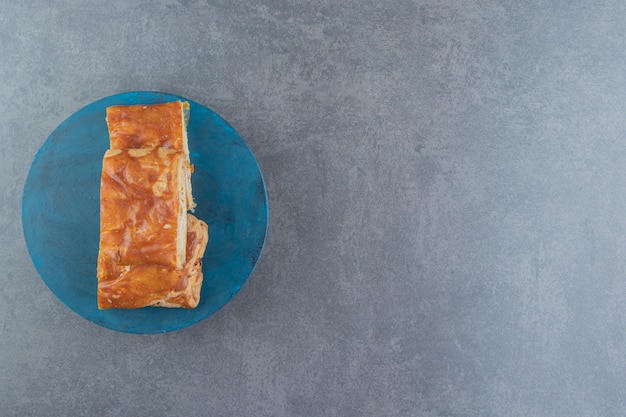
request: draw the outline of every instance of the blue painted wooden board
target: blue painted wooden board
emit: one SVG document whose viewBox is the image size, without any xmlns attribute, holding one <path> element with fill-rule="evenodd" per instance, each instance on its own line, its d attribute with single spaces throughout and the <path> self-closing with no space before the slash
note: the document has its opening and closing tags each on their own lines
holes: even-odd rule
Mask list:
<svg viewBox="0 0 626 417">
<path fill-rule="evenodd" d="M 269 215 L 264 180 L 253 154 L 238 133 L 213 111 L 193 101 L 171 94 L 144 91 L 124 93 L 104 98 L 88 105 L 71 116 L 55 129 L 35 156 L 25 184 L 22 201 L 22 221 L 26 243 L 33 262 L 40 276 L 56 296 L 73 311 L 96 324 L 115 330 L 133 333 L 154 333 L 171 331 L 192 325 L 216 312 L 236 294 L 251 274 L 261 254 L 264 245 Z M 186 100 L 191 104 L 188 131 L 191 162 L 196 167 L 192 179 L 193 192 L 197 206 L 194 215 L 208 223 L 210 237 L 203 263 L 204 278 L 199 306 L 192 310 L 160 308 L 98 310 L 96 300 L 96 266 L 99 238 L 99 190 L 102 158 L 109 144 L 105 113 L 106 106 L 122 104 L 150 104 L 179 100 Z"/>
</svg>

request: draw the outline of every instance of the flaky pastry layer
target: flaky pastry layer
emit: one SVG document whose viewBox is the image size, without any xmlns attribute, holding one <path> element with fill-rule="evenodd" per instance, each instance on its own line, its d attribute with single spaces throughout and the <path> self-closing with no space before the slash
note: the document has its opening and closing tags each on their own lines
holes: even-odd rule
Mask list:
<svg viewBox="0 0 626 417">
<path fill-rule="evenodd" d="M 185 192 L 185 173 L 184 155 L 180 152 L 162 148 L 149 149 L 108 150 L 103 159 L 100 195 L 100 238 L 99 267 L 102 262 L 110 260 L 120 265 L 134 265 L 150 263 L 175 268 L 181 268 L 185 260 L 185 235 L 187 228 Z M 99 268 L 98 277 L 102 273 Z"/>
<path fill-rule="evenodd" d="M 189 107 L 187 102 L 176 101 L 167 103 L 148 105 L 113 106 L 106 108 L 106 116 L 109 132 L 111 149 L 131 149 L 160 147 L 182 151 L 187 155 L 189 154 L 186 135 L 185 114 Z"/>
<path fill-rule="evenodd" d="M 187 213 L 188 228 L 186 246 L 187 256 L 183 268 L 179 269 L 153 264 L 125 266 L 110 262 L 105 262 L 102 266 L 103 273 L 98 282 L 98 309 L 123 308 L 127 309 L 151 306 L 170 307 L 194 308 L 198 305 L 203 276 L 202 271 L 202 260 L 208 240 L 208 229 L 207 224 Z"/>
<path fill-rule="evenodd" d="M 166 103 L 147 105 L 122 105 L 107 107 L 106 112 L 106 118 L 108 126 L 110 141 L 110 149 L 132 149 L 163 148 L 182 151 L 186 158 L 187 167 L 186 188 L 187 209 L 192 210 L 196 207 L 193 198 L 191 184 L 191 176 L 192 168 L 190 164 L 187 131 L 187 117 L 189 110 L 189 103 L 180 100 Z"/>
</svg>

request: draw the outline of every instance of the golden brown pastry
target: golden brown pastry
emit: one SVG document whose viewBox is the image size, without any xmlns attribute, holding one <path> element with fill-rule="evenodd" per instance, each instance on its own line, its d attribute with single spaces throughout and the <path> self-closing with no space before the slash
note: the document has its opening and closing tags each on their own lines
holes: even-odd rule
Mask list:
<svg viewBox="0 0 626 417">
<path fill-rule="evenodd" d="M 100 196 L 100 243 L 97 267 L 98 289 L 97 296 L 99 309 L 120 308 L 138 308 L 151 306 L 193 308 L 198 305 L 202 280 L 202 259 L 208 240 L 208 226 L 186 211 L 193 206 L 190 178 L 192 169 L 190 165 L 184 114 L 189 104 L 178 101 L 159 105 L 115 106 L 107 109 L 107 118 L 112 146 L 103 157 Z"/>
<path fill-rule="evenodd" d="M 185 176 L 183 155 L 179 152 L 161 148 L 148 149 L 108 150 L 103 159 L 100 195 L 100 257 L 106 257 L 121 265 L 131 265 L 152 263 L 181 269 L 185 259 L 185 239 L 187 227 L 184 180 Z"/>
<path fill-rule="evenodd" d="M 190 164 L 186 123 L 189 110 L 189 103 L 180 101 L 176 101 L 167 103 L 150 105 L 111 106 L 106 109 L 106 119 L 108 127 L 110 140 L 110 149 L 139 149 L 160 147 L 184 152 L 188 169 L 188 174 L 186 180 L 186 188 L 187 208 L 192 211 L 195 206 L 192 195 L 191 180 L 192 168 Z"/>
<path fill-rule="evenodd" d="M 178 270 L 170 267 L 155 264 L 133 265 L 120 266 L 111 261 L 103 261 L 99 269 L 102 273 L 98 287 L 98 305 L 99 309 L 120 308 L 138 308 L 150 306 L 195 308 L 199 302 L 202 279 L 202 259 L 208 240 L 208 225 L 188 213 L 188 227 L 186 243 L 187 256 L 183 268 Z"/>
<path fill-rule="evenodd" d="M 109 132 L 111 149 L 129 149 L 162 147 L 182 151 L 187 155 L 189 154 L 185 119 L 185 114 L 189 108 L 189 103 L 180 101 L 175 101 L 167 103 L 150 105 L 112 106 L 106 109 L 106 116 Z"/>
</svg>

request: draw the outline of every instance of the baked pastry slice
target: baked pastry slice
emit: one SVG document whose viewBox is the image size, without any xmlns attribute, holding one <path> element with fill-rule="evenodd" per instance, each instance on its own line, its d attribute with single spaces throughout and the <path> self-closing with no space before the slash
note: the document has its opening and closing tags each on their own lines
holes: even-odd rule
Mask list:
<svg viewBox="0 0 626 417">
<path fill-rule="evenodd" d="M 179 269 L 155 264 L 133 265 L 119 265 L 109 260 L 102 260 L 98 270 L 103 274 L 99 277 L 98 288 L 98 309 L 123 308 L 139 308 L 150 306 L 189 308 L 195 308 L 199 302 L 203 276 L 202 271 L 202 260 L 208 240 L 208 229 L 207 224 L 187 213 L 187 220 L 188 228 L 186 240 L 186 259 L 183 267 Z"/>
<path fill-rule="evenodd" d="M 109 260 L 121 265 L 155 264 L 179 269 L 183 266 L 186 256 L 186 238 L 187 224 L 185 190 L 186 171 L 184 157 L 180 152 L 162 148 L 148 149 L 108 150 L 103 159 L 100 194 L 100 236 L 99 259 Z"/>
<path fill-rule="evenodd" d="M 122 105 L 107 107 L 106 116 L 109 132 L 111 149 L 124 149 L 155 148 L 160 147 L 182 151 L 188 156 L 189 152 L 186 129 L 186 121 L 189 110 L 189 103 L 180 101 L 148 105 Z"/>
<path fill-rule="evenodd" d="M 106 119 L 108 127 L 110 140 L 110 149 L 129 149 L 164 148 L 180 151 L 184 153 L 189 170 L 186 186 L 187 208 L 191 210 L 195 207 L 192 196 L 191 181 L 191 174 L 193 169 L 190 164 L 187 130 L 187 123 L 189 115 L 189 103 L 180 100 L 166 103 L 147 105 L 122 105 L 107 107 L 106 112 Z"/>
</svg>

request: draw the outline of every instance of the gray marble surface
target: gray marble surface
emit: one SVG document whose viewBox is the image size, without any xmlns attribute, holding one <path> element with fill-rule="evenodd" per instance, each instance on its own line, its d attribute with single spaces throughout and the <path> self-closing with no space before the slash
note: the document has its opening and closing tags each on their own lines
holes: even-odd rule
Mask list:
<svg viewBox="0 0 626 417">
<path fill-rule="evenodd" d="M 200 1 L 0 1 L 0 415 L 5 416 L 495 416 L 625 416 L 626 410 L 626 8 L 622 1 L 403 0 L 391 1 Z M 54 128 L 75 111 L 95 99 L 128 90 L 157 90 L 182 95 L 211 107 L 236 127 L 255 153 L 267 182 L 271 218 L 265 252 L 247 284 L 227 306 L 205 321 L 181 331 L 157 335 L 130 335 L 103 329 L 79 317 L 57 300 L 38 276 L 26 250 L 20 219 L 21 190 L 34 155 Z"/>
</svg>

